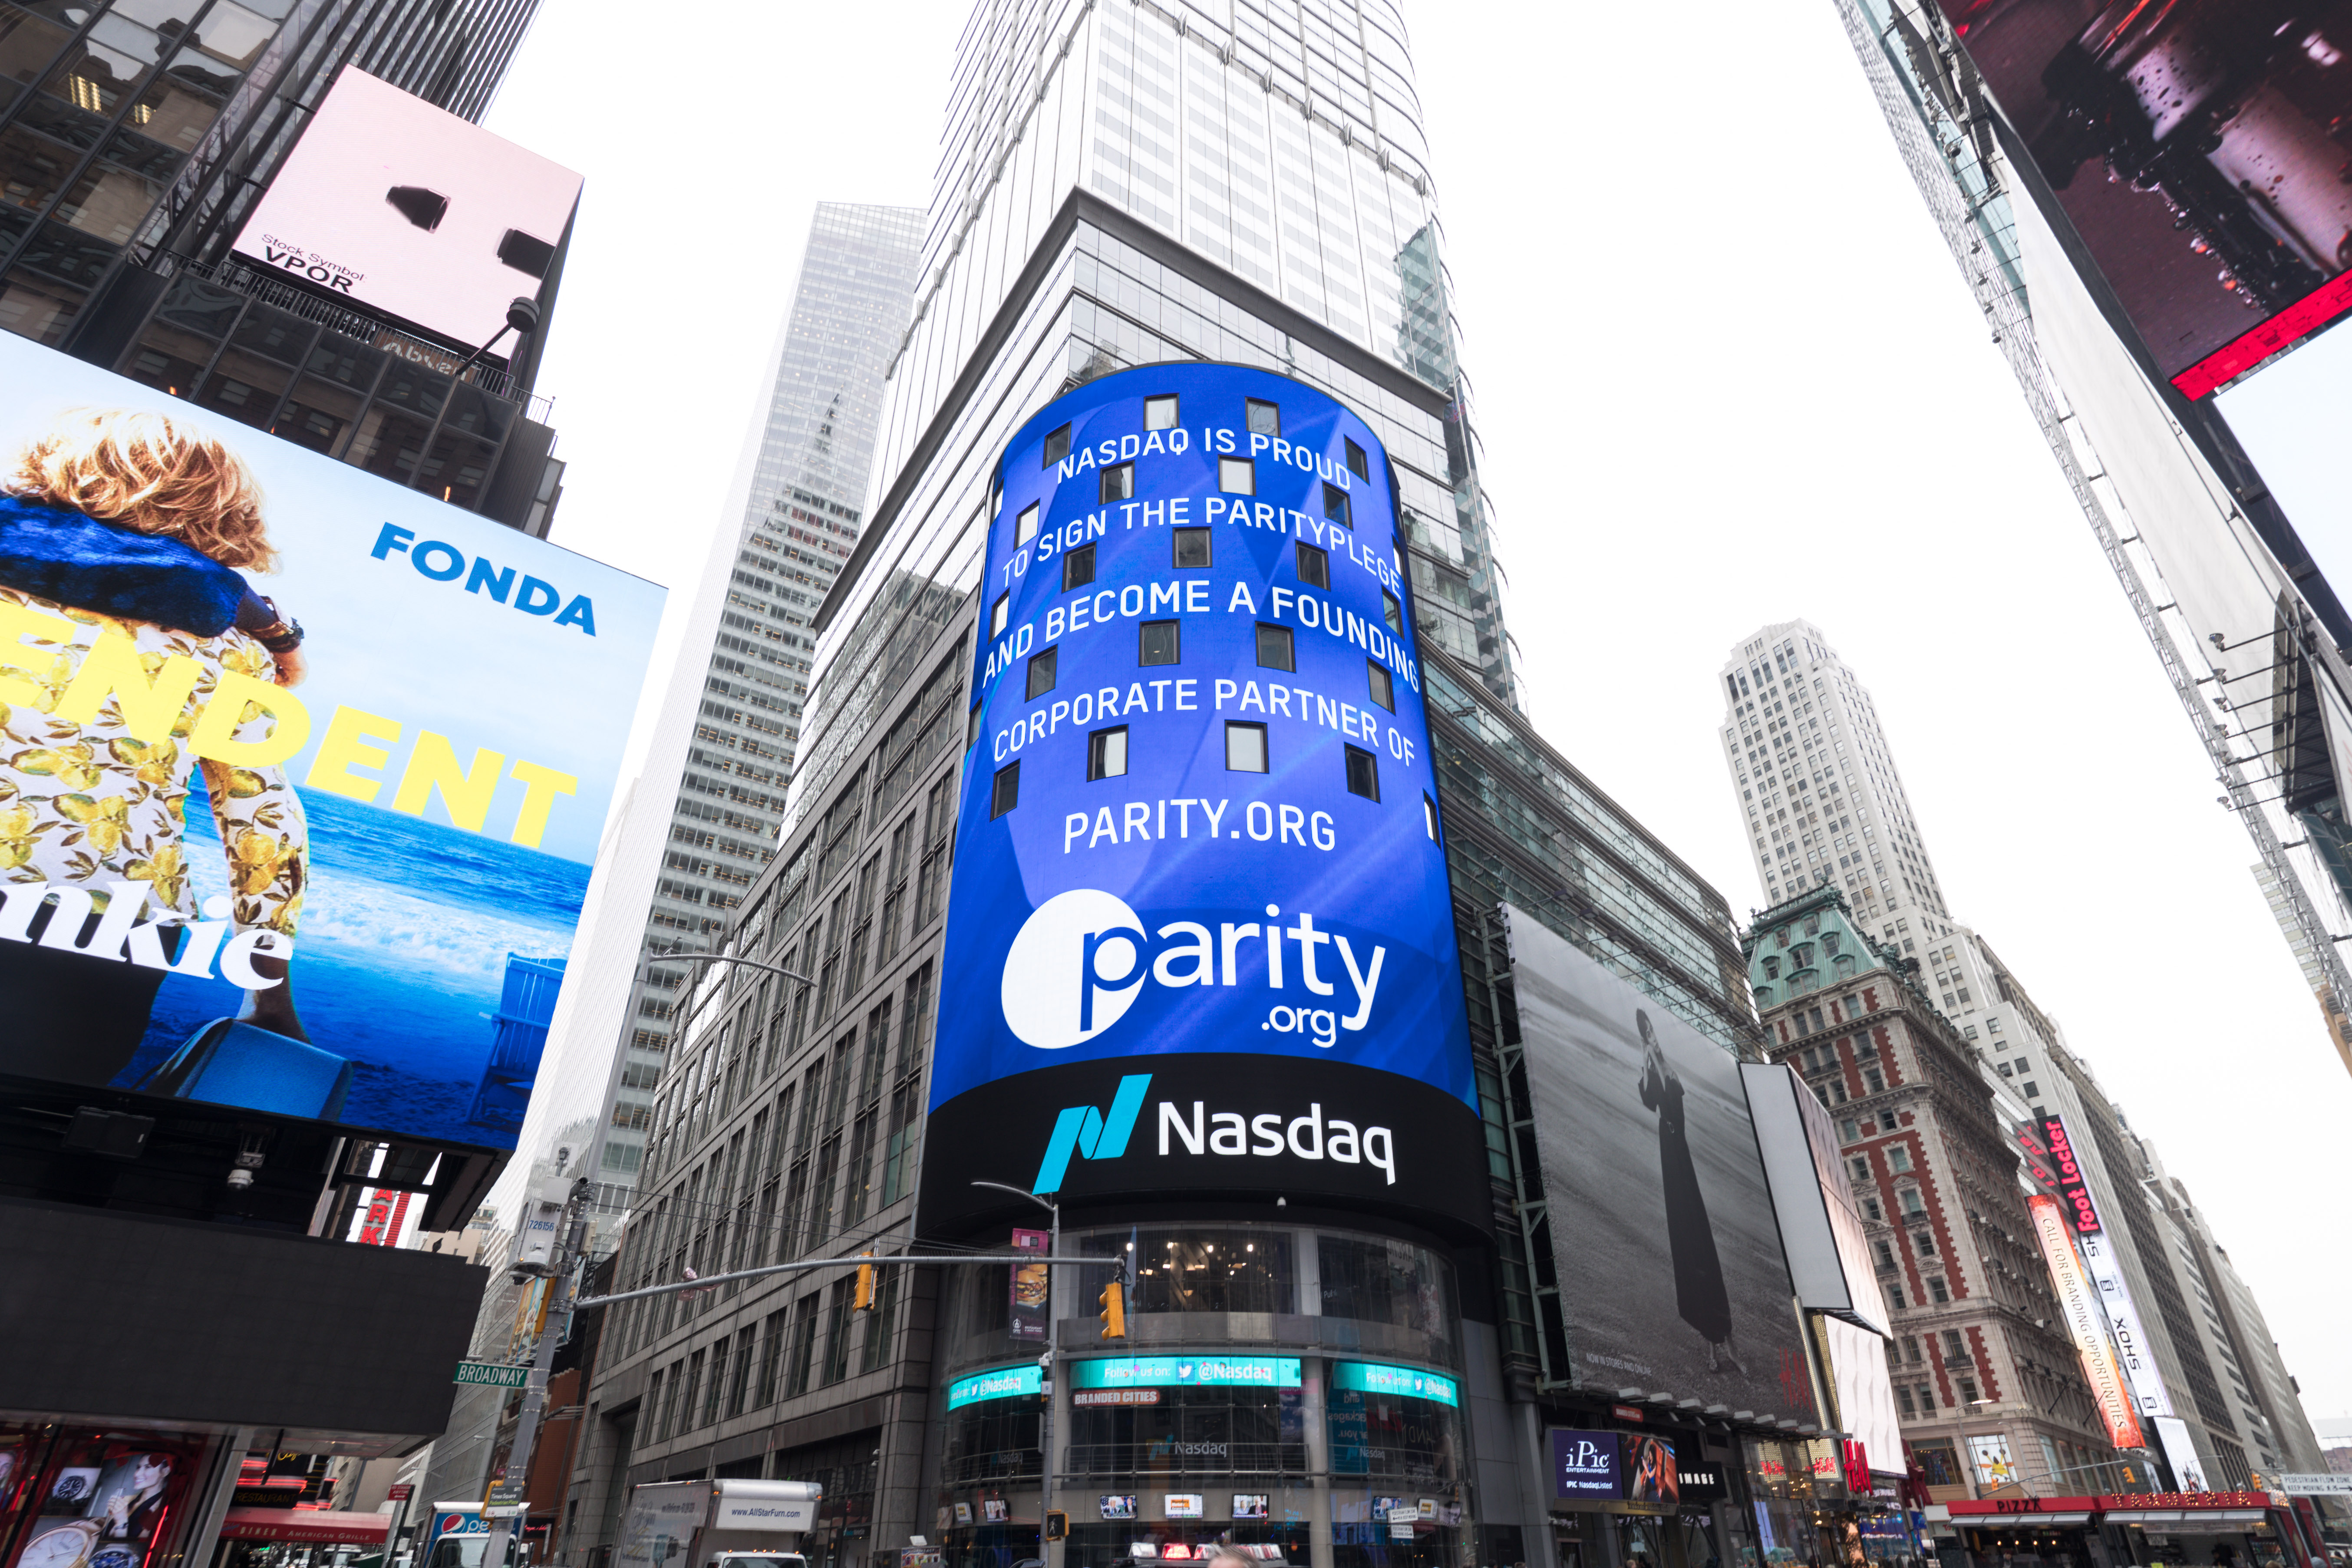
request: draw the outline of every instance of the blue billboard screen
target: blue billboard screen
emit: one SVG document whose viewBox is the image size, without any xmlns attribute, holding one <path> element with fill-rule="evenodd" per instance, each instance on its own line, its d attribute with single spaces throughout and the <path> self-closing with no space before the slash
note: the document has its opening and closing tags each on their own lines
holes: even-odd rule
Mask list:
<svg viewBox="0 0 2352 1568">
<path fill-rule="evenodd" d="M 935 1115 L 992 1085 L 1092 1065 L 1054 1105 L 1017 1184 L 1038 1192 L 1148 1185 L 1332 1185 L 1360 1195 L 1393 1194 L 1436 1150 L 1408 1108 L 1433 1092 L 1475 1118 L 1475 1101 L 1417 645 L 1388 461 L 1371 427 L 1325 394 L 1271 373 L 1223 365 L 1161 365 L 1105 377 L 1069 393 L 1028 421 L 998 468 L 945 950 L 942 1011 L 930 1101 Z M 1204 1056 L 1247 1058 L 1248 1081 L 1187 1087 Z"/>
</svg>

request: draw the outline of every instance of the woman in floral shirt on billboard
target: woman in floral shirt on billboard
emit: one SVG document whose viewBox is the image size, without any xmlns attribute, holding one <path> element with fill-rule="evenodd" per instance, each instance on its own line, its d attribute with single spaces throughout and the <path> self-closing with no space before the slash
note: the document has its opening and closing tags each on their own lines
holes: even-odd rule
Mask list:
<svg viewBox="0 0 2352 1568">
<path fill-rule="evenodd" d="M 302 677 L 299 634 L 247 587 L 238 569 L 268 571 L 275 563 L 254 479 L 228 447 L 156 413 L 80 411 L 29 444 L 0 477 L 0 891 L 28 882 L 87 888 L 95 906 L 74 942 L 89 942 L 117 881 L 148 884 L 144 920 L 218 920 L 294 937 L 307 879 L 307 830 L 301 805 L 280 767 L 239 767 L 194 755 L 188 738 L 226 672 L 290 686 Z M 0 939 L 0 991 L 10 1023 L 0 1044 L 0 1071 L 95 1084 L 110 1081 L 137 1052 L 163 974 L 114 952 L 88 955 L 41 943 L 56 904 L 26 912 L 12 897 Z M 123 683 L 87 714 L 66 693 L 105 641 L 127 637 L 152 688 L 168 693 L 194 660 L 194 684 L 167 735 L 152 721 L 142 741 L 122 711 Z M 201 909 L 188 864 L 184 808 L 198 768 L 226 855 L 229 909 Z M 278 983 L 252 994 L 251 1023 L 303 1039 L 282 957 L 255 957 L 254 973 Z M 239 742 L 264 741 L 277 720 L 250 701 L 232 732 Z M 164 942 L 176 955 L 182 932 L 173 928 Z"/>
</svg>

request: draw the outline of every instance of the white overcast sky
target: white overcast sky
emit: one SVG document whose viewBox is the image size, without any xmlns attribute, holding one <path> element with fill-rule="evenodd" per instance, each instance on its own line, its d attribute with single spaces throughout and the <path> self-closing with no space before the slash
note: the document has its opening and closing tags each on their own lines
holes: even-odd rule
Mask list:
<svg viewBox="0 0 2352 1568">
<path fill-rule="evenodd" d="M 1406 0 L 1485 458 L 1531 715 L 1550 742 L 1746 911 L 1762 902 L 1718 750 L 1716 670 L 1735 641 L 1771 620 L 1811 618 L 1871 689 L 1953 910 L 1989 938 L 2201 1205 L 2261 1300 L 2315 1419 L 2352 1415 L 2352 1342 L 2341 1331 L 2352 1276 L 2338 1217 L 2352 1087 L 2250 872 L 2254 858 L 2209 767 L 1899 162 L 1829 0 L 1772 5 L 1438 7 Z M 737 2 L 698 13 L 697 64 L 614 111 L 614 49 L 641 36 L 640 7 L 572 0 L 545 6 L 487 124 L 587 177 L 542 381 L 570 468 L 555 541 L 672 585 L 690 582 L 718 521 L 816 201 L 926 203 L 962 0 L 904 0 L 887 8 Z"/>
</svg>

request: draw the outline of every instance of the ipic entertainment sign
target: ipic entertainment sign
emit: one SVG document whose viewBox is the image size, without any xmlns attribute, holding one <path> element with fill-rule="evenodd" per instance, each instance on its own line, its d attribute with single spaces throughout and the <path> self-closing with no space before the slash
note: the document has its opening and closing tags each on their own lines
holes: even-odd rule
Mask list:
<svg viewBox="0 0 2352 1568">
<path fill-rule="evenodd" d="M 1555 1428 L 1549 1433 L 1554 1496 L 1560 1499 L 1619 1499 L 1622 1495 L 1619 1436 L 1616 1432 Z"/>
<path fill-rule="evenodd" d="M 1013 437 L 997 470 L 946 942 L 921 1223 L 950 1226 L 997 1206 L 974 1175 L 1066 1199 L 1202 1191 L 1281 1193 L 1414 1211 L 1467 1228 L 1487 1224 L 1465 1020 L 1415 633 L 1389 463 L 1370 426 L 1321 392 L 1267 372 L 1221 365 L 1159 365 L 1097 379 L 1046 406 Z"/>
</svg>

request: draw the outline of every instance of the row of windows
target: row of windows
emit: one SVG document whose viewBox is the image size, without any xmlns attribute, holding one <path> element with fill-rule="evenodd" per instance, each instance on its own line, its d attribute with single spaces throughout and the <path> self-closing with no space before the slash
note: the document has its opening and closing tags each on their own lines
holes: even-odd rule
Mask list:
<svg viewBox="0 0 2352 1568">
<path fill-rule="evenodd" d="M 1144 399 L 1145 431 L 1174 429 L 1181 424 L 1180 399 L 1176 395 L 1160 395 Z M 1282 433 L 1279 405 L 1269 400 L 1245 399 L 1245 423 L 1248 434 L 1278 437 Z M 1073 426 L 1066 423 L 1046 435 L 1041 451 L 1041 468 L 1050 468 L 1069 456 Z M 1360 479 L 1369 479 L 1369 461 L 1365 450 L 1351 439 L 1344 440 L 1346 467 Z"/>
<path fill-rule="evenodd" d="M 1139 666 L 1173 666 L 1181 663 L 1181 622 L 1172 619 L 1139 623 Z M 1291 627 L 1259 622 L 1255 629 L 1255 650 L 1256 667 L 1296 673 L 1295 634 Z M 1055 644 L 1033 656 L 1027 665 L 1024 700 L 1034 700 L 1055 690 L 1058 681 L 1058 647 Z M 1366 658 L 1368 696 L 1384 710 L 1395 712 L 1392 673 L 1379 661 Z"/>
<path fill-rule="evenodd" d="M 1225 724 L 1225 757 L 1227 771 L 1264 773 L 1271 771 L 1266 725 L 1257 722 L 1233 721 Z M 1123 725 L 1089 732 L 1087 752 L 1087 778 L 1091 782 L 1128 775 L 1129 763 L 1130 730 Z M 1376 803 L 1381 800 L 1377 755 L 1355 745 L 1343 745 L 1346 785 L 1349 793 Z M 1022 762 L 1016 759 L 993 773 L 991 801 L 991 820 L 1005 816 L 1019 805 Z M 1435 810 L 1424 795 L 1426 827 L 1433 841 L 1437 839 Z"/>
</svg>

